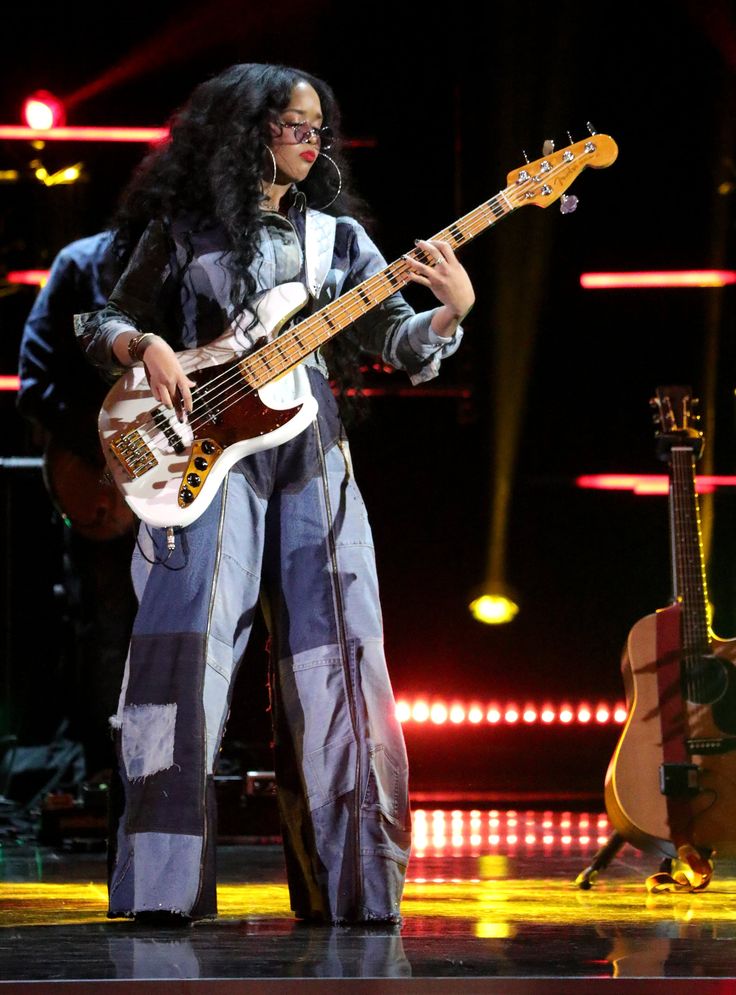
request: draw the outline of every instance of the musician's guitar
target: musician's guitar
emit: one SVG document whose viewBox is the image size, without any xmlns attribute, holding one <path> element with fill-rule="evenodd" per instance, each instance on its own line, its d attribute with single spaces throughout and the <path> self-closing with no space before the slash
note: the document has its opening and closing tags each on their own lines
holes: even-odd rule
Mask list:
<svg viewBox="0 0 736 995">
<path fill-rule="evenodd" d="M 606 775 L 605 798 L 610 822 L 625 840 L 644 850 L 656 850 L 672 858 L 684 847 L 707 854 L 714 850 L 724 856 L 736 854 L 736 666 L 736 640 L 723 641 L 714 636 L 709 625 L 709 612 L 694 465 L 704 441 L 694 422 L 689 388 L 659 388 L 655 402 L 659 418 L 658 453 L 670 466 L 670 509 L 674 604 L 640 620 L 631 630 L 621 663 L 630 713 Z"/>
<path fill-rule="evenodd" d="M 183 369 L 196 384 L 192 391 L 194 408 L 187 421 L 182 423 L 172 409 L 158 403 L 150 392 L 142 363 L 127 371 L 108 394 L 99 417 L 100 442 L 109 470 L 133 512 L 145 522 L 158 527 L 185 526 L 200 516 L 213 499 L 228 470 L 243 456 L 282 444 L 300 433 L 313 419 L 318 405 L 310 393 L 307 375 L 301 361 L 343 329 L 407 284 L 409 268 L 403 256 L 319 311 L 289 328 L 283 328 L 305 305 L 308 293 L 300 283 L 285 284 L 266 293 L 253 314 L 267 343 L 247 355 L 233 330 L 208 345 L 178 353 Z M 548 206 L 560 197 L 585 167 L 605 168 L 615 160 L 618 149 L 611 137 L 597 134 L 509 173 L 506 188 L 434 237 L 458 248 L 515 210 L 526 205 Z M 434 264 L 417 247 L 408 254 L 430 265 Z M 239 319 L 240 327 L 248 327 L 251 315 Z M 573 208 L 573 197 L 562 207 Z"/>
<path fill-rule="evenodd" d="M 105 541 L 117 538 L 133 531 L 135 519 L 118 488 L 109 480 L 102 454 L 84 456 L 66 447 L 56 439 L 50 438 L 44 453 L 43 478 L 49 495 L 57 511 L 67 526 L 84 538 L 96 541 Z"/>
</svg>

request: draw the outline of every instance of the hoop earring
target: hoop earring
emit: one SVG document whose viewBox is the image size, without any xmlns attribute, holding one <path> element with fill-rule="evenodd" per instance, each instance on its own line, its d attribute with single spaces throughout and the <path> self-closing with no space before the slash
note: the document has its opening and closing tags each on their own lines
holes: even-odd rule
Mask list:
<svg viewBox="0 0 736 995">
<path fill-rule="evenodd" d="M 337 191 L 329 202 L 319 207 L 311 208 L 314 210 L 322 211 L 333 204 L 340 194 L 342 189 L 342 178 L 340 170 L 336 162 L 324 152 L 319 152 L 319 155 L 326 159 L 332 166 L 337 173 L 338 181 Z"/>
<path fill-rule="evenodd" d="M 264 147 L 269 154 L 271 158 L 273 167 L 273 177 L 268 186 L 272 189 L 276 182 L 277 174 L 277 165 L 274 154 L 272 150 L 268 145 L 264 143 Z"/>
</svg>

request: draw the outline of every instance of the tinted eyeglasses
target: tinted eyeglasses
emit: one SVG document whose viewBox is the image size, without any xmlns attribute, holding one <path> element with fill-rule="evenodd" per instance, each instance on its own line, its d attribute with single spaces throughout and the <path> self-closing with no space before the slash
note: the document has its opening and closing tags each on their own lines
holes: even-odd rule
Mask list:
<svg viewBox="0 0 736 995">
<path fill-rule="evenodd" d="M 332 130 L 327 126 L 320 128 L 313 127 L 307 122 L 290 123 L 292 122 L 277 121 L 282 128 L 292 129 L 296 143 L 305 143 L 309 141 L 313 135 L 316 137 L 321 149 L 326 150 L 330 148 L 334 139 Z"/>
</svg>

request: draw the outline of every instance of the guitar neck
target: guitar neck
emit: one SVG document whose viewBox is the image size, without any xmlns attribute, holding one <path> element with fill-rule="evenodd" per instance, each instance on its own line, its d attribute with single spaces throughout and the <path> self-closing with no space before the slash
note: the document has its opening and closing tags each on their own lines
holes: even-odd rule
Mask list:
<svg viewBox="0 0 736 995">
<path fill-rule="evenodd" d="M 409 281 L 409 266 L 403 257 L 389 264 L 371 277 L 241 361 L 240 368 L 242 374 L 251 386 L 258 389 L 294 366 L 349 325 L 405 286 Z M 505 189 L 431 238 L 434 240 L 447 241 L 454 250 L 465 244 L 515 210 Z M 429 265 L 436 264 L 420 248 L 414 248 L 407 256 Z"/>
<path fill-rule="evenodd" d="M 709 646 L 708 604 L 705 564 L 703 551 L 698 500 L 695 479 L 695 457 L 691 447 L 673 447 L 671 454 L 671 479 L 670 494 L 673 535 L 674 594 L 682 604 L 682 636 L 683 648 L 686 654 L 707 653 Z"/>
</svg>

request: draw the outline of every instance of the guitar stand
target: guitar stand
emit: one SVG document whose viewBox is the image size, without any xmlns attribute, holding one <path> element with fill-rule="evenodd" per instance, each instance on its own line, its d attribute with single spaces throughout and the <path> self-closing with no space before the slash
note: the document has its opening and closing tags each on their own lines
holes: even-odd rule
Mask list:
<svg viewBox="0 0 736 995">
<path fill-rule="evenodd" d="M 614 830 L 606 842 L 596 853 L 590 865 L 583 870 L 575 879 L 575 884 L 582 890 L 590 890 L 595 882 L 599 872 L 607 868 L 627 841 L 621 834 Z M 659 868 L 660 874 L 671 874 L 674 858 L 664 857 L 661 862 Z M 712 851 L 701 850 L 700 853 L 703 858 L 712 862 Z M 704 890 L 707 886 L 711 876 L 704 880 L 701 886 L 692 890 Z"/>
<path fill-rule="evenodd" d="M 590 865 L 581 872 L 575 879 L 575 883 L 581 890 L 590 890 L 600 871 L 606 869 L 627 841 L 621 834 L 614 830 L 606 842 L 596 853 Z"/>
</svg>

